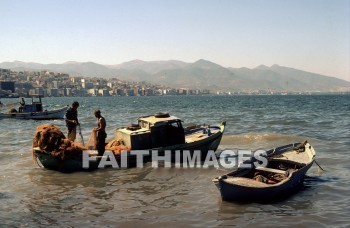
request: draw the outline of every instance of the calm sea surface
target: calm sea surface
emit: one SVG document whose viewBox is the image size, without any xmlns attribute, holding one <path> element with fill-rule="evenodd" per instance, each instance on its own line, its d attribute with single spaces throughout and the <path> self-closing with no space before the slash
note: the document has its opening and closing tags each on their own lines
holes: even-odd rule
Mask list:
<svg viewBox="0 0 350 228">
<path fill-rule="evenodd" d="M 305 181 L 305 188 L 297 194 L 281 202 L 268 204 L 240 204 L 221 201 L 219 192 L 211 181 L 215 177 L 228 171 L 214 168 L 204 169 L 154 169 L 148 166 L 142 169 L 136 168 L 124 170 L 108 169 L 84 173 L 64 174 L 40 168 L 32 161 L 31 150 L 33 135 L 37 126 L 46 123 L 58 125 L 64 131 L 64 121 L 0 120 L 0 170 L 0 226 L 31 227 L 46 226 L 63 227 L 98 226 L 140 226 L 144 224 L 148 226 L 193 226 L 202 227 L 234 225 L 241 226 L 263 226 L 350 227 L 350 96 L 238 96 L 222 97 L 216 96 L 128 97 L 54 98 L 44 98 L 45 109 L 51 109 L 70 104 L 74 100 L 80 101 L 79 115 L 84 137 L 88 138 L 92 129 L 97 123 L 92 111 L 98 107 L 107 121 L 108 139 L 112 139 L 116 128 L 135 122 L 137 117 L 162 111 L 171 113 L 184 120 L 184 125 L 199 123 L 218 124 L 223 121 L 227 121 L 227 128 L 219 149 L 235 148 L 244 149 L 267 149 L 307 139 L 314 147 L 317 153 L 317 161 L 327 171 L 323 172 L 315 165 L 308 171 Z M 2 99 L 3 104 L 14 100 Z"/>
</svg>

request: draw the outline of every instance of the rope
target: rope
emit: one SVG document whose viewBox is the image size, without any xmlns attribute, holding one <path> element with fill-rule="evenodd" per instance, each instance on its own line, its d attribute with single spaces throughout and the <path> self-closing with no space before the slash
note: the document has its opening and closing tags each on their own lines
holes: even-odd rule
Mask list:
<svg viewBox="0 0 350 228">
<path fill-rule="evenodd" d="M 315 163 L 322 171 L 326 171 L 316 162 L 318 161 L 314 160 Z"/>
</svg>

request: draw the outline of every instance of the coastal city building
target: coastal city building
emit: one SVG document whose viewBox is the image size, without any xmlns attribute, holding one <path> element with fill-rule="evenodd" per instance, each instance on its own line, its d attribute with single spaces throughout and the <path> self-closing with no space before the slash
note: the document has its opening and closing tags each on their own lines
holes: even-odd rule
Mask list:
<svg viewBox="0 0 350 228">
<path fill-rule="evenodd" d="M 43 70 L 39 71 L 14 71 L 7 69 L 0 69 L 0 97 L 25 97 L 35 95 L 47 96 L 51 97 L 68 96 L 84 97 L 85 96 L 157 96 L 180 95 L 194 95 L 209 94 L 210 90 L 206 90 L 183 88 L 179 89 L 161 85 L 155 85 L 145 82 L 146 81 L 138 82 L 122 80 L 115 78 L 108 79 L 102 78 L 96 78 L 70 76 L 69 74 L 52 72 L 52 71 Z"/>
<path fill-rule="evenodd" d="M 15 71 L 8 69 L 0 69 L 0 97 L 26 97 L 34 95 L 38 95 L 52 97 L 59 97 L 63 96 L 72 97 L 99 96 L 170 96 L 181 95 L 185 96 L 212 95 L 226 96 L 237 95 L 287 95 L 310 94 L 317 94 L 317 92 L 279 91 L 270 89 L 264 90 L 250 90 L 231 91 L 223 90 L 211 91 L 207 89 L 189 88 L 174 88 L 164 85 L 157 85 L 142 81 L 141 82 L 122 80 L 117 78 L 104 78 L 77 76 L 72 76 L 66 73 L 54 72 L 46 70 L 36 71 Z"/>
</svg>

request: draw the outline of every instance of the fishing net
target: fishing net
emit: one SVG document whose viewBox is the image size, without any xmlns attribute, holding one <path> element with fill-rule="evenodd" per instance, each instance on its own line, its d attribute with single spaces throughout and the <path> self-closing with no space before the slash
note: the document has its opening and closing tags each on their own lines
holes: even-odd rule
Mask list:
<svg viewBox="0 0 350 228">
<path fill-rule="evenodd" d="M 106 146 L 105 149 L 108 150 L 112 150 L 117 146 L 123 145 L 123 141 L 121 140 L 114 140 L 110 141 Z"/>
<path fill-rule="evenodd" d="M 81 140 L 77 139 L 76 140 L 74 143 L 74 145 L 78 146 L 79 147 L 86 149 L 85 150 L 89 149 L 87 147 Z"/>
<path fill-rule="evenodd" d="M 122 151 L 125 151 L 130 152 L 131 150 L 131 148 L 123 145 L 119 145 L 121 146 L 115 146 L 113 150 L 112 150 L 115 155 L 120 155 Z"/>
<path fill-rule="evenodd" d="M 116 155 L 120 155 L 122 151 L 125 151 L 130 152 L 131 148 L 124 145 L 123 141 L 119 139 L 116 139 L 111 141 L 106 145 L 105 149 L 107 150 L 111 150 Z"/>
<path fill-rule="evenodd" d="M 112 151 L 117 155 L 121 153 L 121 151 L 130 151 L 131 148 L 128 147 L 124 145 L 123 141 L 119 139 L 120 140 L 115 139 L 115 140 L 110 141 L 105 147 L 106 150 L 110 150 Z M 96 144 L 97 132 L 92 130 L 88 142 L 86 143 L 84 148 L 88 149 L 89 150 L 96 150 Z"/>
<path fill-rule="evenodd" d="M 81 129 L 79 129 L 79 137 L 76 137 L 75 141 L 74 142 L 75 145 L 85 149 L 87 150 L 88 148 L 85 144 L 83 136 L 81 133 Z"/>
<path fill-rule="evenodd" d="M 15 108 L 11 108 L 8 112 L 9 113 L 17 113 L 17 110 Z"/>
<path fill-rule="evenodd" d="M 89 139 L 86 145 L 85 145 L 88 149 L 93 150 L 97 149 L 96 148 L 96 131 L 92 130 L 91 134 L 90 135 Z"/>
<path fill-rule="evenodd" d="M 40 148 L 38 150 L 34 150 L 43 153 L 47 153 L 55 157 L 61 157 L 62 160 L 67 159 L 76 158 L 80 159 L 83 152 L 83 150 L 96 150 L 96 131 L 92 131 L 89 138 L 88 142 L 85 146 L 80 142 L 74 143 L 69 140 L 65 136 L 57 126 L 49 124 L 45 124 L 37 127 L 34 135 L 33 144 L 33 148 Z M 111 150 L 116 155 L 120 155 L 122 151 L 126 151 L 130 152 L 131 148 L 125 146 L 122 140 L 112 140 L 106 145 L 105 150 Z M 33 149 L 33 158 L 36 159 L 36 156 Z"/>
<path fill-rule="evenodd" d="M 45 124 L 37 127 L 34 135 L 33 144 L 33 148 L 38 148 L 41 150 L 35 150 L 40 151 L 44 153 L 48 153 L 52 156 L 60 156 L 63 160 L 68 157 L 81 157 L 83 150 L 87 148 L 78 145 L 68 140 L 57 126 L 49 124 Z M 33 149 L 33 158 L 36 158 L 35 154 Z"/>
<path fill-rule="evenodd" d="M 57 126 L 48 124 L 37 126 L 33 141 L 33 148 L 38 147 L 43 150 L 52 151 L 56 149 L 58 149 L 62 142 L 66 138 L 64 135 Z"/>
</svg>

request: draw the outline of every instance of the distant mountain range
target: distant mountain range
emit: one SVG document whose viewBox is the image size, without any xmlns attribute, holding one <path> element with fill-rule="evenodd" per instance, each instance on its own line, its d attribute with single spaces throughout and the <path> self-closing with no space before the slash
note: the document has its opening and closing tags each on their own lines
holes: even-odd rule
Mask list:
<svg viewBox="0 0 350 228">
<path fill-rule="evenodd" d="M 270 67 L 262 65 L 252 69 L 246 68 L 226 68 L 212 62 L 202 59 L 192 63 L 188 63 L 176 60 L 162 61 L 147 61 L 135 60 L 115 65 L 103 65 L 92 62 L 68 62 L 61 64 L 49 64 L 29 63 L 17 61 L 0 63 L 0 68 L 10 69 L 19 71 L 28 70 L 48 70 L 56 72 L 68 73 L 72 76 L 97 77 L 109 78 L 113 77 L 126 80 L 143 81 L 179 88 L 183 87 L 190 88 L 206 89 L 228 91 L 251 91 L 260 90 L 283 91 L 318 92 L 341 92 L 350 91 L 350 82 L 333 77 L 326 76 L 286 67 L 275 65 Z"/>
</svg>

